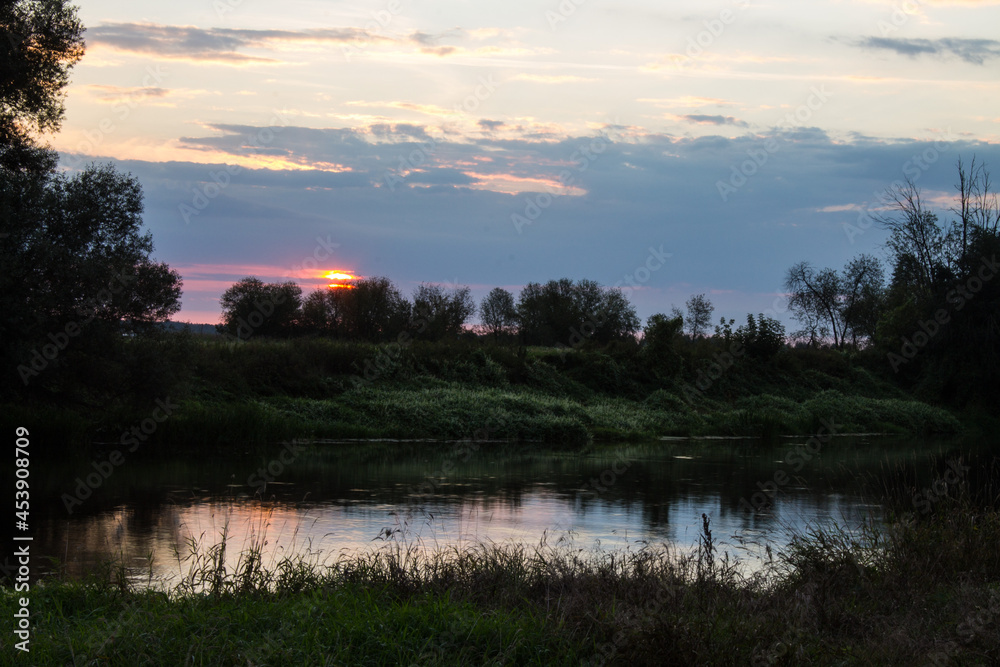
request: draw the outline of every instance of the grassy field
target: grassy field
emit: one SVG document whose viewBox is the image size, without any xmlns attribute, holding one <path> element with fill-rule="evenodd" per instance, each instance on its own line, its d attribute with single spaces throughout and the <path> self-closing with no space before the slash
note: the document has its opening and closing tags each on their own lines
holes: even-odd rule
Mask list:
<svg viewBox="0 0 1000 667">
<path fill-rule="evenodd" d="M 875 523 L 802 535 L 758 572 L 748 576 L 716 553 L 710 525 L 705 524 L 697 553 L 684 555 L 653 547 L 601 555 L 566 551 L 544 544 L 532 547 L 490 544 L 439 552 L 424 559 L 406 543 L 394 542 L 380 550 L 326 564 L 302 558 L 262 566 L 259 545 L 246 549 L 238 564 L 227 569 L 217 547 L 188 562 L 188 576 L 168 591 L 138 589 L 112 565 L 87 582 L 48 580 L 31 589 L 32 653 L 15 657 L 13 664 L 58 665 L 467 665 L 476 664 L 559 665 L 830 665 L 997 664 L 1000 650 L 1000 513 L 948 498 L 927 516 L 906 516 L 886 527 Z M 0 608 L 8 619 L 15 609 L 15 594 L 4 588 Z"/>
</svg>

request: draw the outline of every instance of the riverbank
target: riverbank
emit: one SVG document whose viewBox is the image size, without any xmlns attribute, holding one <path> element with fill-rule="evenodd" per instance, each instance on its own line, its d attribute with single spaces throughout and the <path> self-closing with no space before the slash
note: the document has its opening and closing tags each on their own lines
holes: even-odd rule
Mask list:
<svg viewBox="0 0 1000 667">
<path fill-rule="evenodd" d="M 235 342 L 174 334 L 158 342 L 132 341 L 117 382 L 99 389 L 73 381 L 3 408 L 5 422 L 34 425 L 39 437 L 64 447 L 95 441 L 117 442 L 138 425 L 143 443 L 225 447 L 306 438 L 420 438 L 457 439 L 474 437 L 567 443 L 640 440 L 665 436 L 744 436 L 772 440 L 780 434 L 813 434 L 826 422 L 835 424 L 839 432 L 918 434 L 960 432 L 963 426 L 951 410 L 923 402 L 871 368 L 873 358 L 829 350 L 785 350 L 770 360 L 719 356 L 707 342 L 699 341 L 664 368 L 655 367 L 637 347 L 570 350 L 495 347 L 449 343 L 414 345 L 406 349 L 317 339 Z"/>
<path fill-rule="evenodd" d="M 206 665 L 347 664 L 567 664 L 769 665 L 774 664 L 993 664 L 1000 659 L 1000 513 L 948 498 L 927 514 L 907 515 L 889 528 L 871 523 L 803 535 L 755 575 L 743 575 L 716 552 L 710 524 L 704 525 L 698 552 L 688 556 L 652 548 L 594 556 L 543 545 L 534 548 L 492 544 L 441 552 L 426 560 L 404 542 L 325 566 L 300 558 L 261 567 L 259 547 L 246 549 L 238 565 L 227 570 L 217 549 L 190 563 L 189 577 L 163 593 L 133 588 L 114 566 L 85 582 L 47 580 L 31 589 L 31 664 L 160 665 L 193 662 Z M 2 614 L 14 613 L 15 597 L 8 587 L 2 594 Z"/>
</svg>

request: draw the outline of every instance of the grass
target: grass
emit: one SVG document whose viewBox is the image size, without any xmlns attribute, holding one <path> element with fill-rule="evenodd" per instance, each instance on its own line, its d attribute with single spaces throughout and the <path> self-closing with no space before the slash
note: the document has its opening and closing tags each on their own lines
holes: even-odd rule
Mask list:
<svg viewBox="0 0 1000 667">
<path fill-rule="evenodd" d="M 158 341 L 128 341 L 122 368 L 145 370 L 127 373 L 110 394 L 66 379 L 57 407 L 43 399 L 43 387 L 32 401 L 0 410 L 3 424 L 36 423 L 52 447 L 84 444 L 93 439 L 112 442 L 151 414 L 155 399 L 168 397 L 182 406 L 148 438 L 151 443 L 173 447 L 179 443 L 228 449 L 296 438 L 463 438 L 480 429 L 490 429 L 496 438 L 546 442 L 633 441 L 664 436 L 726 435 L 775 440 L 779 435 L 815 433 L 823 419 L 833 420 L 842 432 L 932 433 L 961 431 L 961 425 L 949 411 L 917 401 L 841 352 L 789 349 L 768 362 L 742 358 L 707 385 L 699 384 L 711 358 L 687 357 L 681 370 L 662 375 L 648 365 L 638 348 L 599 350 L 512 349 L 463 343 L 415 344 L 404 350 L 369 344 L 316 339 L 254 340 L 239 344 L 218 339 L 170 336 Z"/>
<path fill-rule="evenodd" d="M 641 441 L 663 436 L 732 436 L 774 441 L 779 435 L 816 433 L 824 419 L 836 424 L 838 433 L 875 432 L 901 434 L 957 433 L 963 428 L 957 419 L 945 410 L 914 401 L 847 396 L 829 389 L 801 403 L 770 395 L 749 396 L 729 402 L 711 401 L 690 406 L 675 394 L 660 389 L 642 401 L 603 395 L 575 399 L 525 387 L 478 387 L 426 377 L 401 385 L 370 386 L 326 398 L 275 396 L 226 400 L 208 400 L 191 397 L 177 401 L 180 407 L 148 437 L 148 446 L 247 447 L 300 438 L 403 438 L 462 439 L 486 429 L 490 438 L 553 443 L 584 443 L 588 441 Z M 64 411 L 62 417 L 46 421 L 44 409 L 36 415 L 31 408 L 21 408 L 17 417 L 8 414 L 3 420 L 43 426 L 38 438 L 60 445 L 85 443 L 91 439 L 116 443 L 122 435 L 150 415 L 136 410 L 105 414 L 91 424 L 73 411 Z"/>
<path fill-rule="evenodd" d="M 186 577 L 163 591 L 137 587 L 121 567 L 110 567 L 85 582 L 50 579 L 32 587 L 32 664 L 113 665 L 201 664 L 205 665 L 592 664 L 830 665 L 995 664 L 1000 658 L 1000 519 L 997 508 L 972 504 L 966 496 L 951 493 L 928 514 L 904 514 L 886 526 L 871 519 L 856 526 L 809 530 L 755 572 L 747 575 L 733 562 L 717 555 L 708 516 L 696 551 L 685 553 L 655 545 L 603 553 L 578 552 L 559 545 L 482 544 L 426 551 L 396 534 L 381 548 L 327 562 L 314 553 L 263 564 L 264 531 L 254 532 L 237 560 L 225 558 L 225 542 L 204 548 L 193 541 L 182 560 Z M 2 614 L 13 613 L 16 596 L 7 588 L 0 597 Z"/>
</svg>

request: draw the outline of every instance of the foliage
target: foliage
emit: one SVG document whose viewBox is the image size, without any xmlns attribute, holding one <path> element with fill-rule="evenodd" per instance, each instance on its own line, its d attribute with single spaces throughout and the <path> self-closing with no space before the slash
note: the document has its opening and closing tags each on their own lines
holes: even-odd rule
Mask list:
<svg viewBox="0 0 1000 667">
<path fill-rule="evenodd" d="M 463 327 L 475 312 L 476 308 L 468 287 L 456 287 L 448 291 L 438 285 L 423 283 L 417 287 L 413 299 L 413 312 L 416 318 L 424 322 L 420 338 L 433 341 L 454 338 L 463 332 Z"/>
<path fill-rule="evenodd" d="M 810 344 L 815 345 L 828 336 L 832 336 L 834 347 L 840 347 L 843 340 L 843 326 L 840 300 L 842 292 L 841 280 L 836 271 L 827 267 L 818 271 L 809 263 L 804 261 L 791 266 L 786 275 L 785 286 L 789 293 L 788 306 L 793 315 L 804 327 L 797 337 L 807 339 Z"/>
<path fill-rule="evenodd" d="M 752 315 L 748 313 L 746 325 L 739 327 L 733 335 L 750 357 L 766 360 L 775 356 L 785 346 L 785 330 L 783 325 L 775 319 L 758 313 L 756 321 Z"/>
<path fill-rule="evenodd" d="M 51 364 L 39 362 L 32 351 L 53 344 L 58 351 L 44 357 L 55 367 L 67 367 L 79 352 L 106 350 L 123 333 L 142 333 L 178 310 L 181 287 L 180 274 L 150 257 L 153 249 L 151 234 L 142 232 L 142 188 L 132 176 L 120 174 L 110 166 L 92 166 L 71 177 L 58 173 L 12 175 L 0 184 L 0 252 L 5 270 L 0 275 L 0 338 L 9 369 L 16 369 L 26 383 Z"/>
<path fill-rule="evenodd" d="M 703 294 L 699 294 L 691 297 L 686 303 L 688 317 L 684 320 L 688 328 L 688 333 L 694 338 L 700 337 L 706 332 L 711 321 L 711 317 L 714 307 L 708 298 Z"/>
<path fill-rule="evenodd" d="M 496 287 L 491 290 L 481 303 L 479 309 L 480 318 L 485 330 L 497 340 L 514 333 L 518 322 L 516 304 L 513 295 L 502 287 Z"/>
<path fill-rule="evenodd" d="M 64 0 L 14 0 L 0 4 L 0 171 L 6 179 L 8 174 L 22 172 L 47 173 L 55 166 L 55 154 L 36 146 L 34 134 L 58 131 L 64 114 L 63 90 L 68 83 L 70 69 L 84 55 L 83 27 L 77 16 L 77 9 Z"/>
<path fill-rule="evenodd" d="M 601 344 L 634 337 L 639 329 L 639 322 L 633 307 L 618 289 L 600 287 L 595 281 L 581 280 L 576 283 L 566 278 L 550 281 L 544 285 L 537 283 L 528 283 L 519 294 L 517 313 L 520 325 L 519 334 L 523 343 L 530 345 L 557 345 L 575 347 L 589 341 Z"/>
<path fill-rule="evenodd" d="M 291 335 L 297 323 L 301 305 L 301 288 L 292 281 L 277 283 L 265 283 L 258 278 L 250 276 L 240 280 L 225 291 L 220 299 L 223 323 L 218 326 L 219 331 L 235 337 L 241 340 L 246 340 L 256 335 L 278 337 Z"/>
<path fill-rule="evenodd" d="M 648 318 L 646 326 L 643 331 L 643 339 L 642 352 L 653 368 L 667 376 L 673 375 L 680 369 L 681 358 L 675 349 L 675 343 L 683 327 L 683 319 L 679 317 L 670 318 L 662 314 L 654 314 Z"/>
</svg>

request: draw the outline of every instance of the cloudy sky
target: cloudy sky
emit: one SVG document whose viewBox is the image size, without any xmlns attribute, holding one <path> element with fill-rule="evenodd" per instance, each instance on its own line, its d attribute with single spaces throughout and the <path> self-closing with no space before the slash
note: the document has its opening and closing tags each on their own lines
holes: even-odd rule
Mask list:
<svg viewBox="0 0 1000 667">
<path fill-rule="evenodd" d="M 884 188 L 909 175 L 944 216 L 953 203 L 956 159 L 976 157 L 1000 168 L 1000 0 L 631 1 L 589 0 L 351 0 L 171 0 L 80 0 L 88 52 L 73 73 L 63 131 L 50 139 L 68 168 L 111 159 L 141 180 L 157 257 L 182 272 L 185 285 L 180 321 L 216 322 L 221 291 L 243 276 L 297 280 L 307 291 L 324 285 L 321 274 L 333 269 L 390 277 L 408 295 L 420 281 L 471 286 L 477 299 L 498 284 L 516 292 L 525 282 L 567 277 L 624 286 L 643 319 L 704 291 L 722 316 L 740 318 L 775 306 L 786 268 L 800 259 L 838 268 L 860 252 L 882 254 L 883 234 L 869 224 Z"/>
</svg>

